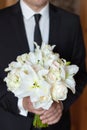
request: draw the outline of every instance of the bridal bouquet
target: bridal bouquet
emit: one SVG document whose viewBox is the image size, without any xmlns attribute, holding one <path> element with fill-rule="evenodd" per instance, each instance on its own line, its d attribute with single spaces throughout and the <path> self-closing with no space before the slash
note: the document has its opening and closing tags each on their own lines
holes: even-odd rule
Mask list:
<svg viewBox="0 0 87 130">
<path fill-rule="evenodd" d="M 36 109 L 41 108 L 48 110 L 54 101 L 59 102 L 57 101 L 64 100 L 67 98 L 68 89 L 70 89 L 74 94 L 75 92 L 75 84 L 74 76 L 78 71 L 79 70 L 78 66 L 74 65 L 70 65 L 70 62 L 67 62 L 65 59 L 61 58 L 60 57 L 58 53 L 54 53 L 53 50 L 55 46 L 56 45 L 51 46 L 43 43 L 41 47 L 39 46 L 35 43 L 36 48 L 34 52 L 31 52 L 23 54 L 17 57 L 16 61 L 11 62 L 8 67 L 8 68 L 5 69 L 6 72 L 8 72 L 7 77 L 4 78 L 5 83 L 6 82 L 8 89 L 8 91 L 10 91 L 14 93 L 16 97 L 21 98 L 28 96 L 30 96 L 30 98 L 34 108 Z M 36 127 L 45 127 L 48 125 L 46 124 L 42 124 L 42 123 L 38 115 L 35 115 L 34 121 L 33 124 Z"/>
</svg>

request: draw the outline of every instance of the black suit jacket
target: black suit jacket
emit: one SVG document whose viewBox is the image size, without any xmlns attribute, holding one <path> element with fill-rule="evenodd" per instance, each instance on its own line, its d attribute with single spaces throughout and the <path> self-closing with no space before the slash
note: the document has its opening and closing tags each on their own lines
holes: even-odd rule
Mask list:
<svg viewBox="0 0 87 130">
<path fill-rule="evenodd" d="M 5 71 L 4 73 L 4 68 L 6 68 L 10 62 L 15 60 L 17 56 L 24 53 L 29 52 L 28 42 L 26 37 L 26 33 L 24 25 L 23 18 L 19 2 L 14 5 L 5 9 L 1 10 L 0 11 L 0 130 L 29 130 L 31 126 L 33 118 L 33 116 L 28 114 L 28 116 L 26 117 L 18 115 L 19 111 L 17 105 L 17 101 L 18 99 L 10 92 L 8 92 L 5 84 L 3 80 L 6 75 Z M 61 57 L 65 58 L 67 61 L 71 61 L 71 63 L 76 64 L 81 68 L 75 78 L 77 83 L 76 88 L 76 94 L 72 94 L 71 90 L 68 93 L 68 98 L 63 102 L 64 108 L 63 115 L 60 121 L 56 124 L 48 127 L 47 130 L 52 129 L 65 130 L 69 130 L 69 123 L 70 123 L 68 110 L 71 105 L 77 98 L 82 92 L 87 80 L 87 77 L 85 67 L 85 54 L 84 43 L 83 41 L 81 28 L 80 24 L 79 17 L 75 15 L 54 6 L 50 4 L 50 9 L 49 13 L 50 19 L 50 27 L 49 42 L 52 46 L 52 44 L 56 44 L 54 51 L 59 53 Z"/>
</svg>

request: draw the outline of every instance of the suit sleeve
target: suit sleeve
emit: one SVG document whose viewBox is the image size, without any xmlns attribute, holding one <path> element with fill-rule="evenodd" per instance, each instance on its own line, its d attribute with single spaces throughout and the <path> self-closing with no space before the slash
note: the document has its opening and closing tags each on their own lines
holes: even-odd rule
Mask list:
<svg viewBox="0 0 87 130">
<path fill-rule="evenodd" d="M 18 99 L 14 96 L 14 94 L 8 91 L 7 90 L 6 86 L 2 79 L 0 79 L 0 107 L 1 107 L 5 110 L 13 113 L 18 114 L 19 112 L 17 105 L 17 103 Z"/>
<path fill-rule="evenodd" d="M 64 111 L 68 110 L 69 108 L 74 102 L 81 94 L 82 93 L 87 82 L 87 75 L 85 63 L 85 57 L 86 59 L 85 54 L 85 48 L 82 32 L 80 22 L 81 21 L 77 18 L 74 25 L 72 25 L 73 29 L 74 29 L 73 42 L 73 52 L 71 58 L 71 63 L 74 64 L 78 65 L 79 67 L 79 71 L 76 75 L 75 77 L 76 85 L 76 92 L 74 95 L 69 89 L 67 98 L 64 102 L 63 100 Z"/>
</svg>

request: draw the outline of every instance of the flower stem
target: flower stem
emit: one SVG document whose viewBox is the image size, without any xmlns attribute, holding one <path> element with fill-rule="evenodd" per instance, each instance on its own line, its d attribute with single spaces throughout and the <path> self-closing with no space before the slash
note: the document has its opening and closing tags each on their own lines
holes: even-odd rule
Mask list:
<svg viewBox="0 0 87 130">
<path fill-rule="evenodd" d="M 36 128 L 44 128 L 48 127 L 48 124 L 43 124 L 41 120 L 40 121 L 40 116 L 39 115 L 35 115 L 34 117 L 33 126 Z"/>
</svg>

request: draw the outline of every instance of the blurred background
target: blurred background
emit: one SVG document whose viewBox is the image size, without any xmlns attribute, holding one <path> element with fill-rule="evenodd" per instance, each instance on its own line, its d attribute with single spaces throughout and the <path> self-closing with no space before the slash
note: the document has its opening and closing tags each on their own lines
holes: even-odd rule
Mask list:
<svg viewBox="0 0 87 130">
<path fill-rule="evenodd" d="M 71 130 L 87 130 L 87 100 L 86 102 L 87 98 L 87 86 L 86 86 L 83 93 L 77 101 L 72 105 L 70 109 L 71 113 L 71 121 L 72 125 Z M 84 39 L 85 43 L 86 51 L 87 53 L 87 0 L 50 0 L 51 2 L 57 6 L 58 6 L 67 10 L 76 14 L 80 15 L 81 24 L 82 26 Z M 0 8 L 6 8 L 4 7 L 9 6 L 16 3 L 18 1 L 16 0 L 0 0 Z M 87 56 L 86 58 L 86 66 L 87 64 Z"/>
</svg>

